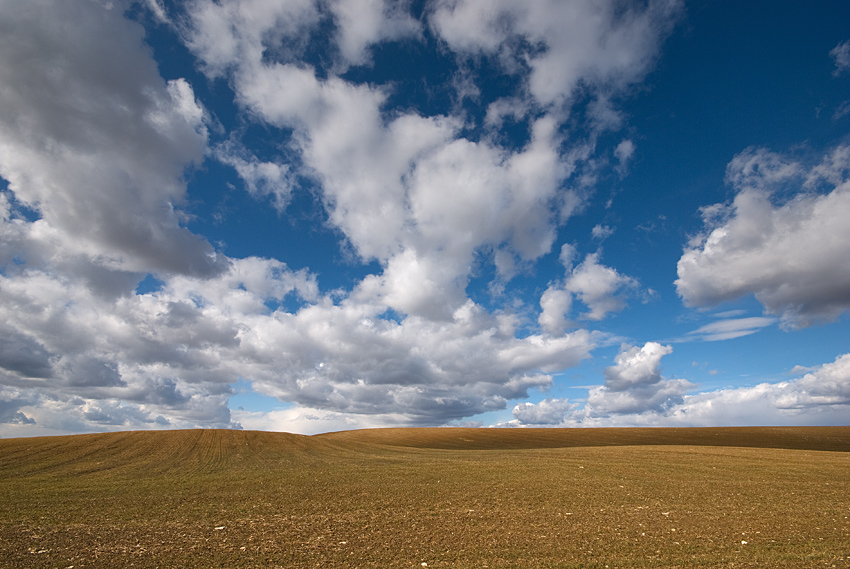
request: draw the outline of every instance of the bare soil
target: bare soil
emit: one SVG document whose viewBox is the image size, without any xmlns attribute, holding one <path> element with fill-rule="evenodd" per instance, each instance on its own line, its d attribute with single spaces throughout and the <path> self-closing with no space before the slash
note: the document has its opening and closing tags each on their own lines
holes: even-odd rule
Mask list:
<svg viewBox="0 0 850 569">
<path fill-rule="evenodd" d="M 824 428 L 706 429 L 387 429 L 345 432 L 309 437 L 279 433 L 210 430 L 142 432 L 0 440 L 0 567 L 259 567 L 268 568 L 335 567 L 584 568 L 679 567 L 850 567 L 850 427 Z"/>
</svg>

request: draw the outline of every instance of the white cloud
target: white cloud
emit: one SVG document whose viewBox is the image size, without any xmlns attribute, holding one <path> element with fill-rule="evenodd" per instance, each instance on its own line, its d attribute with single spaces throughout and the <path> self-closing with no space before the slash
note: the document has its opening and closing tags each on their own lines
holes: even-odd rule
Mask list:
<svg viewBox="0 0 850 569">
<path fill-rule="evenodd" d="M 293 57 L 297 55 L 286 51 L 302 49 L 313 26 L 319 22 L 320 16 L 315 0 L 268 1 L 264 0 L 226 0 L 219 2 L 208 0 L 192 0 L 188 7 L 189 22 L 183 31 L 187 44 L 201 61 L 205 72 L 214 77 L 222 75 L 238 66 L 240 62 L 260 62 L 265 51 L 281 51 L 282 57 Z M 286 46 L 282 45 L 284 37 L 288 40 Z"/>
<path fill-rule="evenodd" d="M 598 264 L 598 254 L 589 254 L 581 264 L 574 268 L 567 278 L 564 286 L 565 290 L 574 294 L 591 310 L 581 316 L 590 320 L 600 320 L 606 317 L 609 313 L 619 311 L 626 307 L 625 295 L 627 290 L 637 288 L 637 281 L 628 276 L 622 275 L 613 268 Z"/>
<path fill-rule="evenodd" d="M 409 418 L 403 414 L 375 415 L 361 415 L 336 412 L 313 408 L 299 406 L 290 408 L 263 412 L 247 411 L 233 411 L 233 417 L 246 429 L 285 432 L 309 435 L 346 430 L 376 428 L 391 426 L 405 426 L 409 424 Z"/>
<path fill-rule="evenodd" d="M 332 0 L 329 4 L 330 11 L 334 14 L 337 25 L 337 43 L 343 58 L 347 64 L 362 64 L 368 61 L 367 48 L 372 44 L 387 40 L 394 40 L 407 37 L 418 37 L 421 33 L 420 24 L 407 13 L 407 3 L 387 0 Z"/>
<path fill-rule="evenodd" d="M 615 357 L 615 365 L 606 368 L 604 372 L 605 380 L 605 386 L 611 391 L 624 391 L 645 384 L 656 384 L 661 381 L 660 368 L 660 360 L 663 356 L 672 353 L 672 347 L 659 344 L 655 342 L 647 342 L 642 348 L 634 347 L 625 348 Z"/>
<path fill-rule="evenodd" d="M 538 321 L 542 329 L 551 334 L 556 335 L 561 335 L 569 324 L 568 315 L 570 313 L 572 302 L 572 295 L 567 291 L 556 286 L 550 286 L 543 294 L 540 300 L 541 312 Z"/>
<path fill-rule="evenodd" d="M 836 77 L 850 68 L 850 40 L 838 44 L 837 46 L 830 51 L 830 55 L 834 60 L 836 68 L 833 73 Z"/>
<path fill-rule="evenodd" d="M 842 102 L 834 112 L 832 116 L 833 120 L 838 120 L 850 114 L 850 100 Z"/>
<path fill-rule="evenodd" d="M 719 425 L 801 425 L 844 424 L 850 410 L 850 354 L 845 354 L 796 380 L 773 383 L 763 383 L 756 386 L 703 393 L 687 397 L 681 407 L 671 414 L 669 422 L 696 426 Z"/>
<path fill-rule="evenodd" d="M 545 399 L 538 404 L 528 403 L 521 403 L 515 406 L 511 413 L 520 424 L 533 425 L 556 425 L 562 423 L 567 416 L 574 412 L 578 408 L 578 404 L 571 403 L 565 399 Z"/>
<path fill-rule="evenodd" d="M 613 234 L 615 230 L 609 226 L 600 224 L 596 224 L 592 229 L 591 233 L 594 239 L 603 240 L 609 237 Z"/>
<path fill-rule="evenodd" d="M 660 357 L 669 352 L 664 346 L 648 342 L 639 352 L 636 347 L 619 355 L 616 366 L 606 369 L 606 386 L 592 389 L 583 410 L 563 399 L 547 400 L 538 404 L 525 403 L 514 408 L 514 426 L 745 426 L 778 425 L 821 425 L 844 424 L 850 410 L 850 354 L 840 355 L 835 361 L 815 368 L 800 379 L 686 395 L 686 391 L 694 386 L 683 380 L 666 380 L 661 377 L 657 367 Z M 616 392 L 608 387 L 611 379 L 627 387 Z"/>
<path fill-rule="evenodd" d="M 799 177 L 802 173 L 801 165 L 767 149 L 751 147 L 736 155 L 726 167 L 726 183 L 741 191 L 751 191 L 772 192 L 775 188 L 788 181 Z"/>
<path fill-rule="evenodd" d="M 148 8 L 156 20 L 160 23 L 167 24 L 171 22 L 160 0 L 146 0 L 146 4 Z"/>
<path fill-rule="evenodd" d="M 75 429 L 90 430 L 100 423 L 132 428 L 164 424 L 189 426 L 194 425 L 231 426 L 227 405 L 229 386 L 241 376 L 236 361 L 251 354 L 252 346 L 242 345 L 241 332 L 255 318 L 271 313 L 265 302 L 284 299 L 289 293 L 312 299 L 317 295 L 315 279 L 304 272 L 290 272 L 282 263 L 257 259 L 234 260 L 225 274 L 212 279 L 178 276 L 169 277 L 161 292 L 140 295 L 126 294 L 105 298 L 89 288 L 85 281 L 30 268 L 26 272 L 0 277 L 0 319 L 5 323 L 0 344 L 0 382 L 28 394 L 18 411 L 36 420 L 40 428 L 60 428 L 65 421 Z"/>
<path fill-rule="evenodd" d="M 486 141 L 474 142 L 456 136 L 460 122 L 447 117 L 428 118 L 406 113 L 386 122 L 379 111 L 386 95 L 378 88 L 353 85 L 334 77 L 320 82 L 312 72 L 289 65 L 258 66 L 240 82 L 242 97 L 254 111 L 273 124 L 299 128 L 305 164 L 320 181 L 331 223 L 340 228 L 362 259 L 378 259 L 387 268 L 376 287 L 390 307 L 405 313 L 445 317 L 461 305 L 476 251 L 498 249 L 523 261 L 531 261 L 550 251 L 555 237 L 555 216 L 550 209 L 562 182 L 572 169 L 556 151 L 558 139 L 555 122 L 546 116 L 532 124 L 532 138 L 527 147 L 512 154 Z"/>
<path fill-rule="evenodd" d="M 777 322 L 777 319 L 766 317 L 748 317 L 746 318 L 731 318 L 716 321 L 701 327 L 689 333 L 688 336 L 706 341 L 718 341 L 736 338 L 756 333 L 763 328 L 771 325 Z"/>
<path fill-rule="evenodd" d="M 338 305 L 323 302 L 292 314 L 276 314 L 274 318 L 255 321 L 242 337 L 243 345 L 254 347 L 253 360 L 242 363 L 242 371 L 251 376 L 256 391 L 306 406 L 344 413 L 381 414 L 403 413 L 409 422 L 420 424 L 438 424 L 483 412 L 502 409 L 509 399 L 526 397 L 529 389 L 550 386 L 552 379 L 545 374 L 574 365 L 586 356 L 593 343 L 592 336 L 582 331 L 558 338 L 531 337 L 516 339 L 509 328 L 503 332 L 499 321 L 471 303 L 456 313 L 451 322 L 437 322 L 410 316 L 399 323 L 378 318 L 381 307 L 368 311 L 362 304 L 346 301 Z"/>
<path fill-rule="evenodd" d="M 581 80 L 610 89 L 623 87 L 641 78 L 657 54 L 660 39 L 666 34 L 678 14 L 680 6 L 678 1 L 653 1 L 644 6 L 630 5 L 615 16 L 615 11 L 623 7 L 611 1 L 590 0 L 566 3 L 550 0 L 519 3 L 508 0 L 464 0 L 455 2 L 438 2 L 431 20 L 432 26 L 455 51 L 470 53 L 480 52 L 497 55 L 508 70 L 529 67 L 528 89 L 536 101 L 544 106 L 565 104 Z"/>
<path fill-rule="evenodd" d="M 286 62 L 294 62 L 302 56 L 310 41 L 310 35 L 325 17 L 333 20 L 333 41 L 338 51 L 335 72 L 344 72 L 348 66 L 368 64 L 370 60 L 369 48 L 378 42 L 415 38 L 421 36 L 421 24 L 408 14 L 408 2 L 390 2 L 386 0 L 332 0 L 328 2 L 318 2 L 314 0 L 240 0 L 225 0 L 219 3 L 208 0 L 194 0 L 188 8 L 189 22 L 183 32 L 190 47 L 203 61 L 205 72 L 212 76 L 220 76 L 242 65 L 259 63 L 264 55 Z"/>
<path fill-rule="evenodd" d="M 538 404 L 525 403 L 516 406 L 513 411 L 515 421 L 520 424 L 554 425 L 575 424 L 591 424 L 607 420 L 612 424 L 619 424 L 623 416 L 642 415 L 665 416 L 682 404 L 686 392 L 696 386 L 684 379 L 666 379 L 661 376 L 660 361 L 663 356 L 672 352 L 672 347 L 648 341 L 642 348 L 625 346 L 617 356 L 614 365 L 604 369 L 605 382 L 602 386 L 590 388 L 584 408 L 563 399 L 550 399 Z"/>
<path fill-rule="evenodd" d="M 614 154 L 618 161 L 617 170 L 621 176 L 624 176 L 632 159 L 636 148 L 632 140 L 628 139 L 623 139 L 617 146 L 614 151 Z"/>
<path fill-rule="evenodd" d="M 202 111 L 185 79 L 163 82 L 144 42 L 144 29 L 122 17 L 121 9 L 83 0 L 60 1 L 33 0 L 24 4 L 6 3 L 0 8 L 0 82 L 5 86 L 0 92 L 0 172 L 18 201 L 38 212 L 42 220 L 31 228 L 29 239 L 61 242 L 69 255 L 87 255 L 94 263 L 130 271 L 157 271 L 211 275 L 223 269 L 223 260 L 204 239 L 181 227 L 177 208 L 185 196 L 184 168 L 202 159 L 207 143 Z"/>
<path fill-rule="evenodd" d="M 535 260 L 552 248 L 557 223 L 563 223 L 582 198 L 561 186 L 586 156 L 558 152 L 563 141 L 556 120 L 545 114 L 531 125 L 532 139 L 524 149 L 507 151 L 488 139 L 474 141 L 457 137 L 463 122 L 446 116 L 424 117 L 411 113 L 385 117 L 380 109 L 389 95 L 383 87 L 352 84 L 333 74 L 321 80 L 313 68 L 292 62 L 292 54 L 274 49 L 283 37 L 296 40 L 318 21 L 319 8 L 309 9 L 302 3 L 266 14 L 251 2 L 243 6 L 198 2 L 190 12 L 190 47 L 216 72 L 231 71 L 238 101 L 264 121 L 295 130 L 306 168 L 319 180 L 330 222 L 340 229 L 362 259 L 377 259 L 387 268 L 380 282 L 373 283 L 389 306 L 401 312 L 445 318 L 461 305 L 476 253 L 494 250 L 501 278 L 511 278 L 516 268 L 512 255 L 525 262 Z M 426 14 L 434 26 L 455 50 L 495 50 L 498 45 L 513 46 L 514 34 L 551 46 L 533 57 L 530 84 L 541 82 L 538 66 L 572 69 L 556 88 L 568 95 L 580 78 L 605 83 L 608 94 L 640 77 L 653 58 L 660 38 L 676 16 L 676 2 L 653 2 L 649 7 L 614 13 L 614 7 L 590 2 L 572 7 L 544 2 L 520 8 L 505 2 L 488 7 L 474 3 L 440 4 Z M 417 34 L 418 27 L 398 7 L 372 1 L 330 3 L 341 50 L 349 63 L 364 63 L 367 45 L 378 41 Z M 590 317 L 595 319 L 609 310 L 584 289 L 581 294 L 597 304 Z M 490 34 L 495 21 L 513 21 L 511 31 Z M 560 219 L 552 211 L 556 202 L 565 204 Z M 226 34 L 222 29 L 224 20 L 230 22 Z M 212 40 L 223 34 L 229 41 Z M 224 51 L 218 44 L 235 45 Z M 399 288 L 416 282 L 415 288 Z"/>
<path fill-rule="evenodd" d="M 730 163 L 727 177 L 738 191 L 731 204 L 716 204 L 704 211 L 706 230 L 687 247 L 678 263 L 677 291 L 687 304 L 693 306 L 712 305 L 753 293 L 770 314 L 780 315 L 785 326 L 794 327 L 807 326 L 819 320 L 833 320 L 850 308 L 850 250 L 845 246 L 850 240 L 850 225 L 846 221 L 850 215 L 850 148 L 838 146 L 821 163 L 807 170 L 796 163 L 762 150 L 748 150 Z M 783 189 L 796 180 L 797 194 L 780 204 L 771 192 L 778 188 Z M 825 185 L 826 191 L 813 191 Z"/>
<path fill-rule="evenodd" d="M 269 196 L 278 212 L 283 213 L 290 201 L 294 185 L 293 176 L 290 166 L 284 163 L 261 161 L 255 156 L 251 155 L 246 149 L 237 143 L 229 141 L 216 146 L 215 156 L 221 162 L 234 168 L 244 182 L 249 193 L 256 198 Z"/>
<path fill-rule="evenodd" d="M 635 146 L 632 140 L 628 139 L 624 139 L 616 147 L 614 152 L 615 156 L 621 164 L 625 166 L 635 153 Z"/>
<path fill-rule="evenodd" d="M 584 412 L 589 416 L 605 416 L 613 414 L 629 414 L 650 411 L 662 412 L 680 403 L 684 394 L 695 386 L 691 383 L 682 379 L 676 380 L 666 379 L 661 376 L 660 358 L 672 352 L 672 347 L 648 341 L 642 348 L 634 347 L 624 348 L 615 359 L 615 365 L 604 369 L 605 385 L 590 389 Z"/>
<path fill-rule="evenodd" d="M 540 302 L 541 312 L 538 318 L 538 322 L 543 330 L 550 334 L 559 335 L 571 324 L 569 317 L 575 297 L 590 310 L 579 317 L 590 320 L 603 320 L 609 313 L 619 311 L 625 308 L 628 291 L 637 288 L 638 284 L 634 279 L 620 274 L 614 269 L 598 263 L 598 254 L 590 254 L 576 267 L 571 266 L 576 252 L 572 245 L 566 244 L 562 247 L 560 258 L 567 270 L 565 281 L 551 283 L 541 297 Z"/>
<path fill-rule="evenodd" d="M 545 107 L 529 121 L 529 141 L 521 148 L 504 148 L 489 129 L 478 139 L 462 137 L 466 117 L 384 112 L 392 86 L 354 84 L 339 77 L 340 68 L 368 63 L 372 43 L 417 36 L 420 27 L 395 2 L 189 1 L 179 32 L 211 80 L 225 77 L 245 118 L 293 132 L 289 144 L 300 164 L 265 162 L 232 143 L 214 147 L 212 155 L 235 168 L 253 194 L 268 195 L 281 211 L 289 201 L 294 176 L 312 176 L 328 217 L 362 260 L 377 260 L 382 268 L 347 291 L 320 292 L 315 275 L 266 258 L 227 259 L 181 225 L 186 168 L 199 163 L 209 151 L 206 113 L 186 80 L 163 81 L 144 41 L 144 29 L 122 16 L 125 5 L 74 0 L 35 1 L 0 7 L 0 173 L 10 184 L 0 196 L 0 368 L 2 433 L 75 431 L 182 426 L 237 426 L 227 407 L 232 382 L 248 379 L 258 392 L 296 403 L 295 409 L 269 416 L 241 415 L 247 424 L 319 425 L 440 424 L 496 409 L 552 383 L 551 375 L 586 359 L 601 337 L 584 329 L 563 333 L 572 295 L 589 307 L 585 317 L 596 320 L 624 307 L 623 293 L 636 284 L 590 255 L 573 269 L 574 248 L 561 248 L 568 275 L 543 303 L 542 334 L 517 334 L 517 317 L 473 303 L 465 293 L 477 258 L 492 258 L 501 280 L 552 250 L 559 225 L 581 206 L 584 194 L 566 183 L 584 164 L 592 171 L 595 141 L 576 141 L 564 151 L 567 135 L 551 107 L 565 104 L 580 81 L 592 82 L 608 100 L 645 73 L 678 5 L 659 1 L 615 12 L 613 3 L 499 3 L 469 24 L 461 41 L 458 30 L 480 5 L 460 2 L 453 17 L 446 3 L 425 14 L 453 50 L 498 51 L 507 67 L 529 68 L 518 95 L 527 109 Z M 319 24 L 332 17 L 339 59 L 321 71 L 299 61 Z M 491 16 L 512 18 L 511 31 L 489 40 Z M 134 290 L 146 273 L 155 273 L 162 287 L 142 295 Z M 38 213 L 36 222 L 17 214 L 8 196 Z M 521 35 L 534 53 L 514 50 Z M 149 0 L 149 9 L 162 18 L 162 4 Z"/>
<path fill-rule="evenodd" d="M 241 378 L 251 378 L 255 391 L 332 414 L 393 417 L 394 423 L 437 425 L 482 412 L 503 409 L 508 400 L 526 397 L 530 389 L 547 388 L 553 381 L 548 374 L 577 364 L 595 345 L 594 335 L 582 330 L 558 337 L 531 336 L 518 339 L 509 317 L 491 315 L 469 301 L 446 322 L 410 316 L 399 322 L 380 318 L 385 306 L 351 298 L 336 304 L 328 297 L 319 297 L 314 277 L 304 271 L 292 272 L 280 262 L 251 258 L 232 261 L 229 271 L 214 279 L 168 276 L 159 292 L 118 297 L 108 302 L 92 293 L 84 284 L 34 271 L 0 280 L 0 320 L 5 323 L 0 350 L 1 383 L 24 393 L 4 400 L 4 418 L 15 423 L 36 420 L 39 429 L 91 430 L 110 425 L 123 429 L 196 425 L 225 426 L 235 424 L 226 407 L 231 384 Z M 311 302 L 293 313 L 280 308 L 290 295 Z"/>
</svg>

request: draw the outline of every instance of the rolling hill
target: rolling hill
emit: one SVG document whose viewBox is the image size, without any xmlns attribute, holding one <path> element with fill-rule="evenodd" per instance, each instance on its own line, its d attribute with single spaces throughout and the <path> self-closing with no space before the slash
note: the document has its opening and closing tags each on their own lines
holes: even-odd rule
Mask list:
<svg viewBox="0 0 850 569">
<path fill-rule="evenodd" d="M 381 429 L 330 433 L 311 437 L 281 433 L 209 430 L 133 432 L 0 440 L 0 567 L 424 567 L 757 567 L 850 567 L 850 427 L 803 428 L 619 429 Z"/>
</svg>

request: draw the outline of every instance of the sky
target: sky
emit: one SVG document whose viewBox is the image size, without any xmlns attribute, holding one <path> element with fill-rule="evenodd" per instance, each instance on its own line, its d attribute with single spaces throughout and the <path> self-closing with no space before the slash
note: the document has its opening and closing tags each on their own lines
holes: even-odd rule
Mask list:
<svg viewBox="0 0 850 569">
<path fill-rule="evenodd" d="M 392 426 L 567 427 L 636 426 L 848 425 L 850 416 L 850 2 L 659 0 L 0 0 L 0 437 L 169 428 L 237 428 L 305 433 Z"/>
</svg>

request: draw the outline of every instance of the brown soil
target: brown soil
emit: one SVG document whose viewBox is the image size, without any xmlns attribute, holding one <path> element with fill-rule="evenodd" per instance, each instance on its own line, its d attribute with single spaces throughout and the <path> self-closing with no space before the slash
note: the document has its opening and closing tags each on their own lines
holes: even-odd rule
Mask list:
<svg viewBox="0 0 850 569">
<path fill-rule="evenodd" d="M 142 432 L 0 440 L 0 567 L 424 567 L 758 567 L 850 567 L 850 427 L 829 428 L 711 429 L 392 429 L 344 432 L 308 437 L 278 433 L 203 431 Z"/>
</svg>

